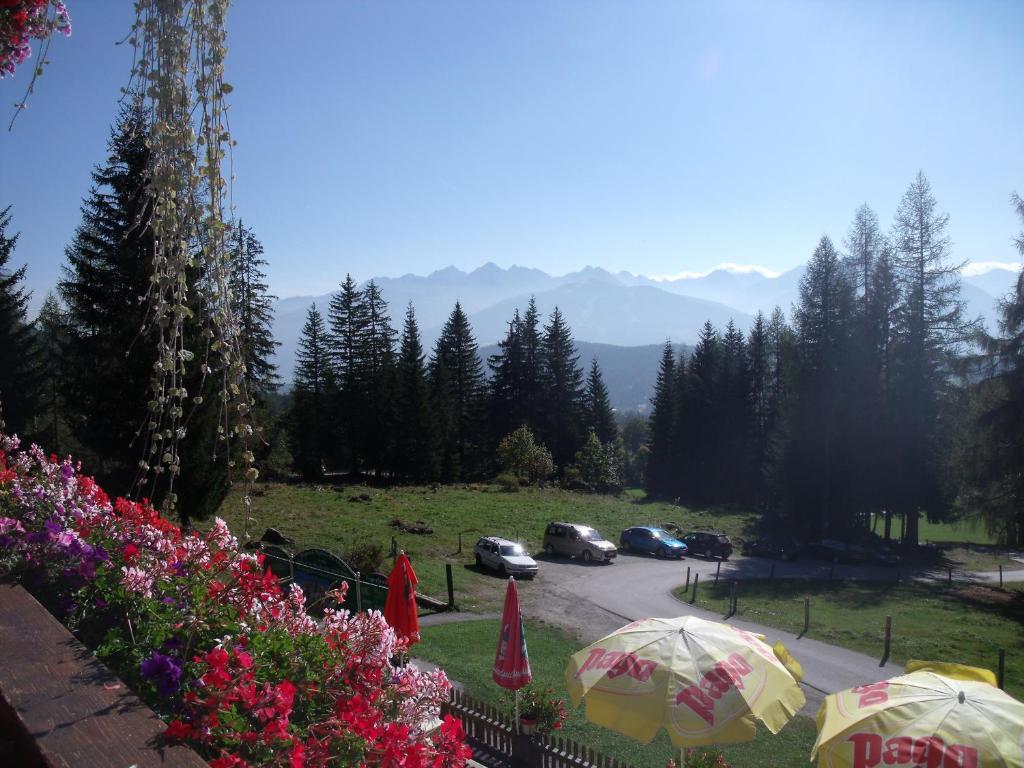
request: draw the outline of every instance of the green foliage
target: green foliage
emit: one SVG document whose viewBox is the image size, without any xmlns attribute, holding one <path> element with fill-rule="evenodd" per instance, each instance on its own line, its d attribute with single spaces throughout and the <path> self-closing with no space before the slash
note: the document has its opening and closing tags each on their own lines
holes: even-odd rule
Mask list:
<svg viewBox="0 0 1024 768">
<path fill-rule="evenodd" d="M 621 446 L 616 443 L 602 443 L 598 437 L 596 431 L 591 430 L 583 447 L 576 455 L 576 462 L 582 481 L 602 492 L 613 492 L 621 490 L 620 455 Z"/>
<path fill-rule="evenodd" d="M 270 294 L 263 269 L 268 263 L 263 257 L 264 248 L 251 229 L 244 228 L 240 220 L 238 226 L 232 230 L 230 246 L 232 257 L 229 283 L 232 294 L 233 310 L 237 319 L 242 357 L 245 364 L 245 379 L 249 392 L 259 399 L 265 394 L 276 391 L 281 384 L 274 365 L 271 361 L 279 344 L 272 339 L 273 304 L 277 297 Z"/>
<path fill-rule="evenodd" d="M 59 293 L 67 309 L 67 335 L 63 367 L 68 423 L 83 449 L 85 463 L 97 468 L 97 478 L 107 486 L 127 492 L 138 470 L 138 460 L 152 458 L 133 440 L 148 411 L 149 387 L 157 350 L 138 342 L 147 311 L 138 298 L 148 294 L 155 241 L 151 227 L 139 223 L 152 221 L 152 203 L 145 188 L 151 156 L 147 144 L 147 115 L 138 107 L 124 106 L 112 131 L 107 161 L 92 172 L 93 187 L 82 204 L 82 221 L 65 253 L 68 261 L 59 284 Z"/>
<path fill-rule="evenodd" d="M 504 472 L 496 476 L 495 482 L 504 492 L 517 492 L 520 490 L 521 482 L 519 475 L 509 472 Z"/>
<path fill-rule="evenodd" d="M 22 285 L 26 271 L 25 265 L 13 270 L 8 264 L 18 240 L 18 234 L 8 234 L 7 229 L 11 223 L 10 206 L 0 210 L 0 417 L 7 425 L 8 432 L 24 434 L 30 429 L 37 407 L 38 386 L 40 382 L 39 353 L 32 327 L 27 321 L 27 305 L 29 298 Z"/>
<path fill-rule="evenodd" d="M 343 558 L 350 567 L 361 574 L 380 573 L 385 560 L 385 547 L 382 542 L 364 535 L 354 538 L 347 543 L 343 551 Z"/>
<path fill-rule="evenodd" d="M 542 483 L 554 472 L 554 464 L 550 453 L 546 447 L 536 442 L 532 431 L 524 425 L 502 438 L 498 448 L 498 456 L 499 464 L 505 472 L 519 479 L 534 483 Z"/>
<path fill-rule="evenodd" d="M 322 317 L 313 303 L 309 309 L 300 339 L 294 378 L 292 407 L 288 419 L 289 438 L 296 467 L 306 480 L 316 480 L 322 477 L 325 457 L 329 450 L 330 438 L 328 409 L 334 398 L 334 379 L 330 365 L 326 328 Z"/>
</svg>

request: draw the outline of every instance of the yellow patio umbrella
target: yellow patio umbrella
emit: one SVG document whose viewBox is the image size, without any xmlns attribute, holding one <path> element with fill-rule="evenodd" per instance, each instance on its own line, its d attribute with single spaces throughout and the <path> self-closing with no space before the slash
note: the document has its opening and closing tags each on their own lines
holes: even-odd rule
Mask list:
<svg viewBox="0 0 1024 768">
<path fill-rule="evenodd" d="M 1022 768 L 1024 764 L 1024 705 L 995 686 L 995 677 L 987 670 L 951 664 L 910 662 L 906 674 L 879 683 L 864 685 L 827 696 L 816 715 L 819 733 L 810 760 L 817 755 L 819 768 L 882 768 L 890 766 L 912 768 Z"/>
<path fill-rule="evenodd" d="M 568 692 L 575 706 L 585 697 L 588 720 L 647 744 L 664 727 L 675 745 L 684 748 L 753 740 L 758 719 L 776 734 L 806 701 L 798 684 L 800 668 L 781 645 L 769 646 L 763 637 L 720 623 L 687 616 L 678 618 L 651 618 L 631 623 L 573 655 L 565 672 Z"/>
</svg>

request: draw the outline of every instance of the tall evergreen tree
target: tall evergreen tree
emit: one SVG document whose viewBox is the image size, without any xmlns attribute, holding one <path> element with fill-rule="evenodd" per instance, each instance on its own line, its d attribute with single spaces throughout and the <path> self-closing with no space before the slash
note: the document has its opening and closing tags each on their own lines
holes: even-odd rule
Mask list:
<svg viewBox="0 0 1024 768">
<path fill-rule="evenodd" d="M 543 356 L 543 365 L 541 371 L 544 404 L 542 441 L 551 451 L 556 465 L 563 468 L 572 461 L 583 442 L 581 403 L 583 387 L 583 375 L 578 363 L 579 357 L 568 325 L 559 309 L 555 307 L 544 330 L 541 347 Z"/>
<path fill-rule="evenodd" d="M 686 452 L 687 462 L 682 468 L 687 497 L 701 503 L 710 503 L 716 500 L 720 481 L 719 452 L 719 426 L 720 404 L 719 389 L 722 371 L 722 342 L 717 330 L 709 321 L 704 324 L 688 364 L 686 374 L 687 442 L 693 448 Z"/>
<path fill-rule="evenodd" d="M 273 313 L 273 303 L 277 297 L 270 294 L 263 269 L 268 263 L 263 257 L 264 248 L 251 229 L 244 228 L 240 220 L 237 227 L 233 230 L 231 248 L 233 252 L 229 282 L 232 293 L 233 308 L 239 327 L 242 355 L 246 368 L 246 384 L 250 394 L 259 400 L 265 395 L 276 391 L 280 385 L 276 366 L 271 360 L 279 344 L 274 341 L 272 333 Z"/>
<path fill-rule="evenodd" d="M 289 416 L 289 438 L 296 467 L 307 481 L 321 480 L 330 437 L 328 425 L 333 381 L 328 331 L 322 316 L 313 303 L 309 308 L 299 341 L 294 375 L 292 404 Z"/>
<path fill-rule="evenodd" d="M 147 115 L 137 105 L 124 106 L 112 131 L 107 162 L 92 171 L 93 186 L 82 206 L 82 222 L 65 252 L 68 262 L 58 288 L 68 314 L 64 376 L 68 421 L 87 458 L 109 489 L 128 492 L 141 456 L 139 445 L 131 445 L 147 413 L 148 390 L 156 354 L 152 346 L 137 342 L 147 312 L 142 297 L 149 292 L 153 244 L 150 200 L 145 191 L 149 152 L 146 142 Z"/>
<path fill-rule="evenodd" d="M 588 431 L 593 430 L 602 444 L 611 444 L 619 437 L 618 427 L 615 420 L 614 412 L 611 406 L 607 389 L 604 383 L 600 367 L 595 356 L 592 360 L 583 396 L 584 428 Z"/>
<path fill-rule="evenodd" d="M 434 457 L 430 417 L 430 401 L 425 360 L 413 306 L 411 301 L 407 308 L 397 363 L 395 387 L 395 441 L 394 468 L 400 478 L 421 481 L 435 477 L 438 471 Z"/>
<path fill-rule="evenodd" d="M 850 421 L 848 394 L 848 366 L 854 293 L 830 239 L 822 236 L 800 285 L 800 302 L 796 310 L 798 345 L 797 393 L 790 449 L 790 490 L 794 524 L 806 533 L 820 535 L 839 532 L 851 525 L 849 490 L 854 484 L 847 471 L 848 447 L 845 442 Z"/>
<path fill-rule="evenodd" d="M 450 426 L 450 431 L 440 434 L 444 441 L 442 463 L 444 479 L 462 479 L 482 470 L 483 421 L 485 416 L 485 382 L 477 345 L 465 313 L 457 302 L 448 318 L 436 343 L 431 365 L 435 398 L 440 414 L 451 413 L 450 419 L 443 416 Z"/>
<path fill-rule="evenodd" d="M 749 332 L 747 340 L 747 356 L 750 375 L 751 441 L 751 458 L 754 472 L 752 476 L 752 500 L 756 508 L 763 513 L 767 510 L 768 496 L 764 469 L 770 461 L 770 430 L 774 407 L 771 388 L 771 352 L 768 322 L 763 313 L 759 310 Z"/>
<path fill-rule="evenodd" d="M 754 487 L 751 442 L 753 431 L 751 372 L 744 335 L 730 318 L 722 339 L 722 361 L 718 394 L 718 410 L 720 426 L 717 436 L 718 476 L 718 486 L 716 496 L 719 500 L 740 503 L 750 503 Z"/>
<path fill-rule="evenodd" d="M 27 305 L 29 298 L 22 284 L 26 271 L 26 265 L 13 270 L 9 264 L 18 239 L 18 234 L 9 234 L 7 230 L 11 220 L 9 206 L 0 211 L 0 414 L 9 432 L 23 435 L 30 430 L 38 408 L 39 360 L 34 331 L 27 318 Z"/>
<path fill-rule="evenodd" d="M 675 363 L 673 347 L 670 341 L 665 341 L 656 381 L 654 395 L 651 401 L 652 408 L 649 423 L 649 450 L 646 475 L 646 489 L 651 496 L 661 498 L 668 496 L 673 485 L 672 438 L 674 424 L 675 396 Z"/>
<path fill-rule="evenodd" d="M 543 428 L 543 413 L 544 403 L 542 378 L 545 365 L 543 341 L 540 326 L 540 316 L 535 299 L 532 295 L 520 323 L 520 345 L 522 352 L 522 364 L 519 388 L 522 396 L 524 421 L 535 432 L 541 432 Z"/>
<path fill-rule="evenodd" d="M 964 471 L 960 505 L 972 511 L 980 510 L 990 529 L 1005 545 L 1019 547 L 1024 545 L 1024 271 L 1021 271 L 1012 291 L 1001 302 L 1000 335 L 995 338 L 980 330 L 978 334 L 982 354 L 972 360 L 978 372 L 986 374 L 974 387 L 971 417 L 967 425 L 967 435 L 960 458 Z M 1014 193 L 1011 200 L 1024 225 L 1024 199 Z M 1024 258 L 1024 230 L 1014 239 L 1018 251 Z"/>
<path fill-rule="evenodd" d="M 499 342 L 499 352 L 488 357 L 488 366 L 491 370 L 491 377 L 489 382 L 490 396 L 490 426 L 493 439 L 498 441 L 519 427 L 526 424 L 527 417 L 522 388 L 523 356 L 521 342 L 521 321 L 518 309 L 516 309 L 512 319 L 509 323 L 505 338 Z"/>
<path fill-rule="evenodd" d="M 361 405 L 357 438 L 360 455 L 365 456 L 368 464 L 379 473 L 391 468 L 391 438 L 394 430 L 395 410 L 395 346 L 397 333 L 391 325 L 387 304 L 378 286 L 371 279 L 362 291 L 367 321 L 360 339 L 363 363 L 357 383 L 358 399 Z"/>
<path fill-rule="evenodd" d="M 336 386 L 335 401 L 331 408 L 336 434 L 335 438 L 336 448 L 333 458 L 341 464 L 347 464 L 355 474 L 359 471 L 362 458 L 360 451 L 361 424 L 358 417 L 365 407 L 362 398 L 366 328 L 369 322 L 367 309 L 363 294 L 351 276 L 347 275 L 338 292 L 331 297 L 328 312 L 330 360 Z"/>
<path fill-rule="evenodd" d="M 45 300 L 36 321 L 36 333 L 41 362 L 40 401 L 34 430 L 35 441 L 62 456 L 70 449 L 69 436 L 64 412 L 65 404 L 63 386 L 63 350 L 66 343 L 66 318 L 57 298 L 50 292 Z"/>
<path fill-rule="evenodd" d="M 949 214 L 940 214 L 928 180 L 920 172 L 903 197 L 896 214 L 893 230 L 895 250 L 893 262 L 901 299 L 897 320 L 898 367 L 897 375 L 900 421 L 899 430 L 904 439 L 902 454 L 905 458 L 900 470 L 899 504 L 906 518 L 905 543 L 917 545 L 919 512 L 923 510 L 933 517 L 940 516 L 948 510 L 951 499 L 942 482 L 942 447 L 950 429 L 943 419 L 943 401 L 950 390 L 952 361 L 975 326 L 964 321 L 964 302 L 960 295 L 959 271 L 963 264 L 950 264 L 950 242 L 946 232 Z"/>
</svg>

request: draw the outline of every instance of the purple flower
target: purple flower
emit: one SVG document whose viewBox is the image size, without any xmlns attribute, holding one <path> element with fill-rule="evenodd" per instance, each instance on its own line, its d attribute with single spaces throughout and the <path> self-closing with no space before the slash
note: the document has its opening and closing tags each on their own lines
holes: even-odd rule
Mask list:
<svg viewBox="0 0 1024 768">
<path fill-rule="evenodd" d="M 168 656 L 155 651 L 149 658 L 142 661 L 140 667 L 140 672 L 143 677 L 153 682 L 161 696 L 169 697 L 175 694 L 180 687 L 183 665 L 183 661 L 179 658 Z"/>
</svg>

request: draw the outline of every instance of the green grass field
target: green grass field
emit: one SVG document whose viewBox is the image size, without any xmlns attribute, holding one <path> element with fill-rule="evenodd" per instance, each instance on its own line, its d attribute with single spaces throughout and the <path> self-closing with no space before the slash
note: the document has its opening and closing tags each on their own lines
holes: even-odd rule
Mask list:
<svg viewBox="0 0 1024 768">
<path fill-rule="evenodd" d="M 555 689 L 557 695 L 565 699 L 570 716 L 563 730 L 564 736 L 611 757 L 641 768 L 664 768 L 667 760 L 678 755 L 663 731 L 651 745 L 643 745 L 585 721 L 584 707 L 573 710 L 566 694 L 564 682 L 564 669 L 570 656 L 584 646 L 570 635 L 556 628 L 534 622 L 526 622 L 526 633 L 529 653 L 535 682 Z M 510 707 L 504 691 L 492 682 L 491 674 L 499 631 L 499 621 L 482 620 L 448 624 L 422 629 L 423 642 L 413 648 L 414 655 L 440 665 L 472 695 L 493 705 Z M 816 733 L 814 723 L 810 718 L 797 716 L 777 736 L 760 727 L 756 740 L 750 743 L 724 746 L 720 748 L 733 768 L 788 768 L 807 764 Z"/>
<path fill-rule="evenodd" d="M 639 524 L 674 522 L 684 527 L 713 528 L 738 538 L 752 518 L 749 513 L 737 509 L 695 510 L 658 502 L 649 504 L 638 494 L 615 496 L 582 494 L 555 489 L 526 488 L 511 494 L 490 485 L 444 486 L 435 491 L 428 487 L 397 487 L 385 489 L 362 486 L 260 484 L 252 500 L 251 535 L 256 539 L 269 526 L 296 540 L 296 551 L 308 547 L 325 548 L 343 556 L 353 543 L 365 538 L 383 544 L 387 553 L 392 535 L 413 560 L 423 593 L 443 598 L 446 594 L 444 564 L 453 564 L 456 598 L 461 610 L 499 609 L 505 591 L 502 582 L 471 567 L 475 542 L 480 535 L 499 535 L 522 542 L 530 552 L 539 552 L 546 523 L 561 520 L 591 524 L 614 542 L 623 528 Z M 238 489 L 223 503 L 220 513 L 235 534 L 242 538 L 244 513 Z M 397 518 L 407 522 L 424 521 L 435 530 L 431 535 L 415 535 L 394 530 L 390 523 Z M 370 501 L 349 501 L 365 493 Z M 462 535 L 462 553 L 458 554 L 460 530 Z"/>
<path fill-rule="evenodd" d="M 737 617 L 799 634 L 804 625 L 804 597 L 811 598 L 811 619 L 808 637 L 860 651 L 880 659 L 883 651 L 885 616 L 893 616 L 891 658 L 898 662 L 916 659 L 962 663 L 996 670 L 999 647 L 1006 651 L 1006 688 L 1013 696 L 1024 697 L 1024 593 L 1020 588 L 1001 589 L 978 585 L 939 585 L 825 581 L 780 580 L 741 581 L 737 597 Z M 731 582 L 699 587 L 697 606 L 726 615 Z M 799 646 L 790 649 L 799 661 Z"/>
<path fill-rule="evenodd" d="M 931 523 L 923 515 L 919 522 L 919 538 L 921 542 L 938 543 L 964 543 L 980 545 L 993 545 L 997 543 L 986 529 L 984 521 L 977 517 L 968 517 L 955 522 L 943 523 Z M 901 517 L 895 517 L 892 524 L 892 531 L 894 535 L 898 535 L 901 527 Z M 884 529 L 884 521 L 880 518 L 874 522 L 876 532 L 881 534 Z"/>
</svg>

